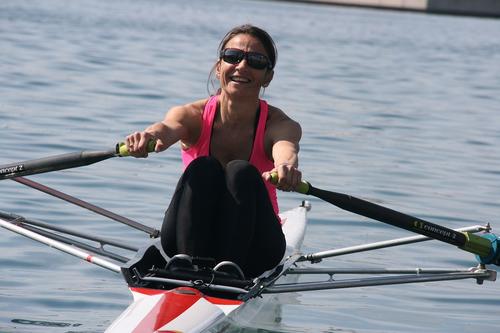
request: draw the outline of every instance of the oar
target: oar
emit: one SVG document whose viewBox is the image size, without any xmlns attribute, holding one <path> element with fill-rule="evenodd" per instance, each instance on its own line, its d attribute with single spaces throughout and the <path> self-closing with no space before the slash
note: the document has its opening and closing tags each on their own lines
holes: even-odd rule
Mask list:
<svg viewBox="0 0 500 333">
<path fill-rule="evenodd" d="M 342 209 L 401 228 L 438 240 L 454 245 L 466 251 L 476 254 L 479 261 L 483 264 L 494 264 L 500 266 L 500 241 L 496 235 L 489 233 L 481 235 L 475 235 L 471 233 L 456 231 L 388 208 L 345 194 L 328 191 L 314 187 L 309 183 L 304 181 L 296 188 L 296 192 L 314 196 L 330 203 Z"/>
<path fill-rule="evenodd" d="M 0 180 L 5 179 L 11 179 L 25 185 L 36 189 L 97 213 L 147 233 L 153 238 L 159 237 L 159 231 L 140 223 L 124 217 L 71 196 L 44 185 L 22 177 L 25 175 L 30 175 L 88 165 L 114 157 L 124 157 L 130 155 L 124 143 L 117 143 L 114 149 L 107 151 L 84 151 L 53 156 L 6 165 L 0 167 Z M 152 140 L 148 143 L 147 152 L 153 152 L 155 147 L 156 142 Z"/>
<path fill-rule="evenodd" d="M 115 146 L 115 148 L 107 151 L 84 151 L 58 155 L 37 159 L 14 163 L 0 166 L 0 180 L 54 171 L 66 169 L 88 165 L 114 157 L 119 157 L 130 156 L 124 143 L 120 143 Z M 148 144 L 148 151 L 153 153 L 155 145 L 155 141 L 150 141 Z"/>
</svg>

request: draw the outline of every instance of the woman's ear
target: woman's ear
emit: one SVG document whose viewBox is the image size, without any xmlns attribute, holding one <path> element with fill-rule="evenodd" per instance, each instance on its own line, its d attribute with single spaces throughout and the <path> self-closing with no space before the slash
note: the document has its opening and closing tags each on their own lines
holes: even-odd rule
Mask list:
<svg viewBox="0 0 500 333">
<path fill-rule="evenodd" d="M 274 71 L 272 70 L 268 70 L 265 75 L 263 87 L 268 87 L 273 78 L 274 74 Z"/>
<path fill-rule="evenodd" d="M 220 79 L 220 61 L 218 61 L 215 66 L 216 77 L 219 81 Z"/>
</svg>

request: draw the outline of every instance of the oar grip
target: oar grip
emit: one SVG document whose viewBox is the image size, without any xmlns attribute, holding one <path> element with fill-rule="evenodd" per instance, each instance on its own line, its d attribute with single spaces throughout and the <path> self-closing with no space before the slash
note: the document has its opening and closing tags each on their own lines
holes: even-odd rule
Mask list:
<svg viewBox="0 0 500 333">
<path fill-rule="evenodd" d="M 466 251 L 477 254 L 480 257 L 487 258 L 490 254 L 492 249 L 492 245 L 490 240 L 479 235 L 477 235 L 467 232 L 462 233 L 466 236 L 466 240 L 465 244 L 461 248 Z"/>
<path fill-rule="evenodd" d="M 500 267 L 500 240 L 495 234 L 491 233 L 487 233 L 479 235 L 475 235 L 470 233 L 465 233 L 467 236 L 467 240 L 466 244 L 462 249 L 470 252 L 477 253 L 476 257 L 479 262 L 483 264 L 494 264 Z"/>
<path fill-rule="evenodd" d="M 304 194 L 309 194 L 309 192 L 310 184 L 307 182 L 303 180 L 299 183 L 295 189 L 295 193 L 296 192 Z M 278 182 L 278 174 L 275 172 L 274 171 L 271 175 L 271 183 L 275 184 L 275 186 Z"/>
<path fill-rule="evenodd" d="M 306 181 L 302 180 L 299 184 L 295 190 L 296 192 L 304 194 L 309 194 L 310 186 L 310 184 Z"/>
<path fill-rule="evenodd" d="M 130 156 L 130 154 L 126 145 L 124 142 L 120 142 L 116 144 L 116 154 L 117 154 L 122 157 Z M 155 151 L 156 141 L 157 140 L 150 140 L 147 145 L 147 152 L 153 152 Z"/>
</svg>

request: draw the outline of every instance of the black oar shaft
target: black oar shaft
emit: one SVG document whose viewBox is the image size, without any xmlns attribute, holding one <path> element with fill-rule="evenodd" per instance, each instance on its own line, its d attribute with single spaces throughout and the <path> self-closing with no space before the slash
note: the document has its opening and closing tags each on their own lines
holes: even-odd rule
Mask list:
<svg viewBox="0 0 500 333">
<path fill-rule="evenodd" d="M 152 237 L 159 237 L 159 231 L 155 229 L 112 212 L 79 199 L 57 190 L 49 187 L 28 179 L 21 177 L 17 177 L 12 180 L 33 188 L 76 205 L 94 212 L 101 215 L 122 223 L 147 233 Z"/>
<path fill-rule="evenodd" d="M 9 179 L 17 177 L 42 173 L 89 165 L 101 161 L 114 157 L 130 156 L 128 149 L 125 143 L 121 142 L 121 143 L 116 144 L 115 148 L 107 151 L 84 151 L 51 156 L 43 158 L 8 164 L 6 165 L 0 165 L 0 180 L 5 179 Z M 155 152 L 156 140 L 150 140 L 147 145 L 147 152 Z"/>
<path fill-rule="evenodd" d="M 0 180 L 41 173 L 71 168 L 88 165 L 113 157 L 117 156 L 117 155 L 114 149 L 109 151 L 84 151 L 58 155 L 16 163 L 0 166 Z"/>
<path fill-rule="evenodd" d="M 456 231 L 397 211 L 354 197 L 345 194 L 318 189 L 306 182 L 302 182 L 297 189 L 298 192 L 315 196 L 345 210 L 398 227 L 438 240 L 457 246 L 464 250 L 478 255 L 481 259 L 488 263 L 492 262 L 498 265 L 500 261 L 500 253 L 490 239 L 472 234 Z"/>
<path fill-rule="evenodd" d="M 460 247 L 466 243 L 466 238 L 464 234 L 448 228 L 393 210 L 349 195 L 333 192 L 321 190 L 310 186 L 310 194 L 320 198 L 333 204 L 340 208 L 366 217 L 417 233 Z"/>
</svg>

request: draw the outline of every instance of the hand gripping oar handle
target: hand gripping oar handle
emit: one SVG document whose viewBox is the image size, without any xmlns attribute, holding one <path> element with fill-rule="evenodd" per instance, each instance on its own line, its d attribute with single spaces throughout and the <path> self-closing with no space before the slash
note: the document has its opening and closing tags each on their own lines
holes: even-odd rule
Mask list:
<svg viewBox="0 0 500 333">
<path fill-rule="evenodd" d="M 472 233 L 456 231 L 394 210 L 342 193 L 327 191 L 313 187 L 310 183 L 304 181 L 294 190 L 297 192 L 314 196 L 330 203 L 342 209 L 401 228 L 438 240 L 457 246 L 466 251 L 476 254 L 480 263 L 500 265 L 500 257 L 499 240 L 497 236 L 493 234 L 476 235 Z M 274 183 L 276 181 L 276 175 L 272 175 Z"/>
<path fill-rule="evenodd" d="M 121 142 L 116 144 L 115 151 L 116 154 L 121 157 L 125 157 L 130 156 L 130 154 L 124 142 Z M 155 151 L 156 141 L 157 140 L 150 140 L 147 145 L 147 152 L 153 152 Z"/>
<path fill-rule="evenodd" d="M 0 166 L 0 180 L 54 171 L 66 169 L 88 165 L 114 157 L 120 157 L 129 156 L 129 153 L 124 143 L 118 143 L 115 148 L 107 151 L 84 151 L 64 154 L 52 156 L 5 165 Z M 152 139 L 148 144 L 148 152 L 154 152 L 156 142 Z"/>
</svg>

